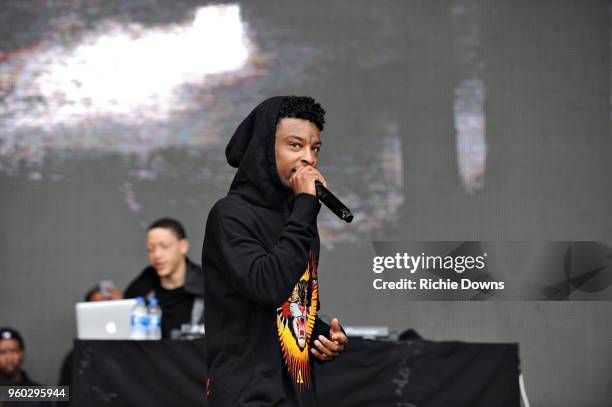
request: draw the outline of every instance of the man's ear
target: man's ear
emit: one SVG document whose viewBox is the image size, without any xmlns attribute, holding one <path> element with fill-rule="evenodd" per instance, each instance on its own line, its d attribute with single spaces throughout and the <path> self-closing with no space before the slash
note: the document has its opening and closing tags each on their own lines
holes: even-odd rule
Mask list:
<svg viewBox="0 0 612 407">
<path fill-rule="evenodd" d="M 188 253 L 189 247 L 189 243 L 187 239 L 181 239 L 179 242 L 180 250 L 183 255 L 185 255 Z"/>
</svg>

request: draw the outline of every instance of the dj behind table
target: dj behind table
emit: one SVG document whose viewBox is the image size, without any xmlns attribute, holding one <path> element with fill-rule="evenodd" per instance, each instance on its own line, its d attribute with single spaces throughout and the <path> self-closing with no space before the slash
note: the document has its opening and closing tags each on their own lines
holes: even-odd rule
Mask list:
<svg viewBox="0 0 612 407">
<path fill-rule="evenodd" d="M 352 337 L 344 353 L 333 363 L 316 366 L 318 406 L 350 407 L 361 406 L 430 406 L 459 407 L 520 406 L 518 344 L 481 344 L 457 342 L 434 342 L 423 339 L 410 329 L 395 340 L 367 339 Z M 188 340 L 135 341 L 131 340 L 75 340 L 71 396 L 72 406 L 172 406 L 206 406 L 205 383 L 206 374 L 205 337 Z"/>
</svg>

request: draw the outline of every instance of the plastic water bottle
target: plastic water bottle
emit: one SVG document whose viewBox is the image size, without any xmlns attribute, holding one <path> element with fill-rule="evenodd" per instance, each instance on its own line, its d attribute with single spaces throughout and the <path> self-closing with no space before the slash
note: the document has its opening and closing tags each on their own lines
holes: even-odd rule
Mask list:
<svg viewBox="0 0 612 407">
<path fill-rule="evenodd" d="M 140 297 L 136 297 L 137 302 L 132 309 L 131 314 L 131 338 L 134 340 L 147 340 L 147 330 L 148 320 L 147 309 L 145 303 L 144 297 L 138 296 Z"/>
<path fill-rule="evenodd" d="M 147 338 L 151 340 L 159 340 L 162 336 L 161 329 L 162 311 L 160 307 L 156 298 L 152 297 L 149 302 L 148 311 L 148 321 Z"/>
</svg>

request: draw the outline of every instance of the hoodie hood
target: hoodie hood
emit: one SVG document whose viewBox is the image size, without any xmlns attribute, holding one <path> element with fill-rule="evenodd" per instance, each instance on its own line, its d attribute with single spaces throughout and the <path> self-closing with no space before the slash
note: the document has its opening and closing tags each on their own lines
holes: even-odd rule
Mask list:
<svg viewBox="0 0 612 407">
<path fill-rule="evenodd" d="M 287 204 L 289 193 L 281 183 L 277 172 L 275 156 L 275 133 L 281 104 L 288 96 L 275 96 L 260 103 L 239 125 L 228 144 L 225 151 L 227 162 L 233 167 L 238 169 L 231 185 L 229 193 L 237 193 L 256 205 L 267 207 L 281 207 Z"/>
</svg>

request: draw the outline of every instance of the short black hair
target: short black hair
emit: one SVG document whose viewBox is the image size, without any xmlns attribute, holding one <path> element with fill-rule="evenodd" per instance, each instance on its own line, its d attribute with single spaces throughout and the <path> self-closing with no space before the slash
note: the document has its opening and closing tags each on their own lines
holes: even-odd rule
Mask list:
<svg viewBox="0 0 612 407">
<path fill-rule="evenodd" d="M 19 333 L 19 332 L 12 328 L 8 327 L 3 327 L 1 328 L 0 329 L 0 340 L 13 339 L 17 340 L 19 342 L 22 352 L 25 348 L 25 343 L 22 336 Z"/>
<path fill-rule="evenodd" d="M 187 238 L 185 230 L 182 224 L 178 221 L 172 218 L 161 218 L 152 223 L 148 228 L 147 231 L 149 231 L 155 228 L 163 228 L 171 230 L 179 240 L 185 239 Z"/>
<path fill-rule="evenodd" d="M 310 97 L 304 96 L 289 96 L 284 99 L 280 106 L 278 120 L 279 121 L 283 118 L 295 118 L 304 119 L 309 121 L 316 125 L 320 132 L 323 130 L 325 121 L 325 111 L 320 104 Z"/>
</svg>

